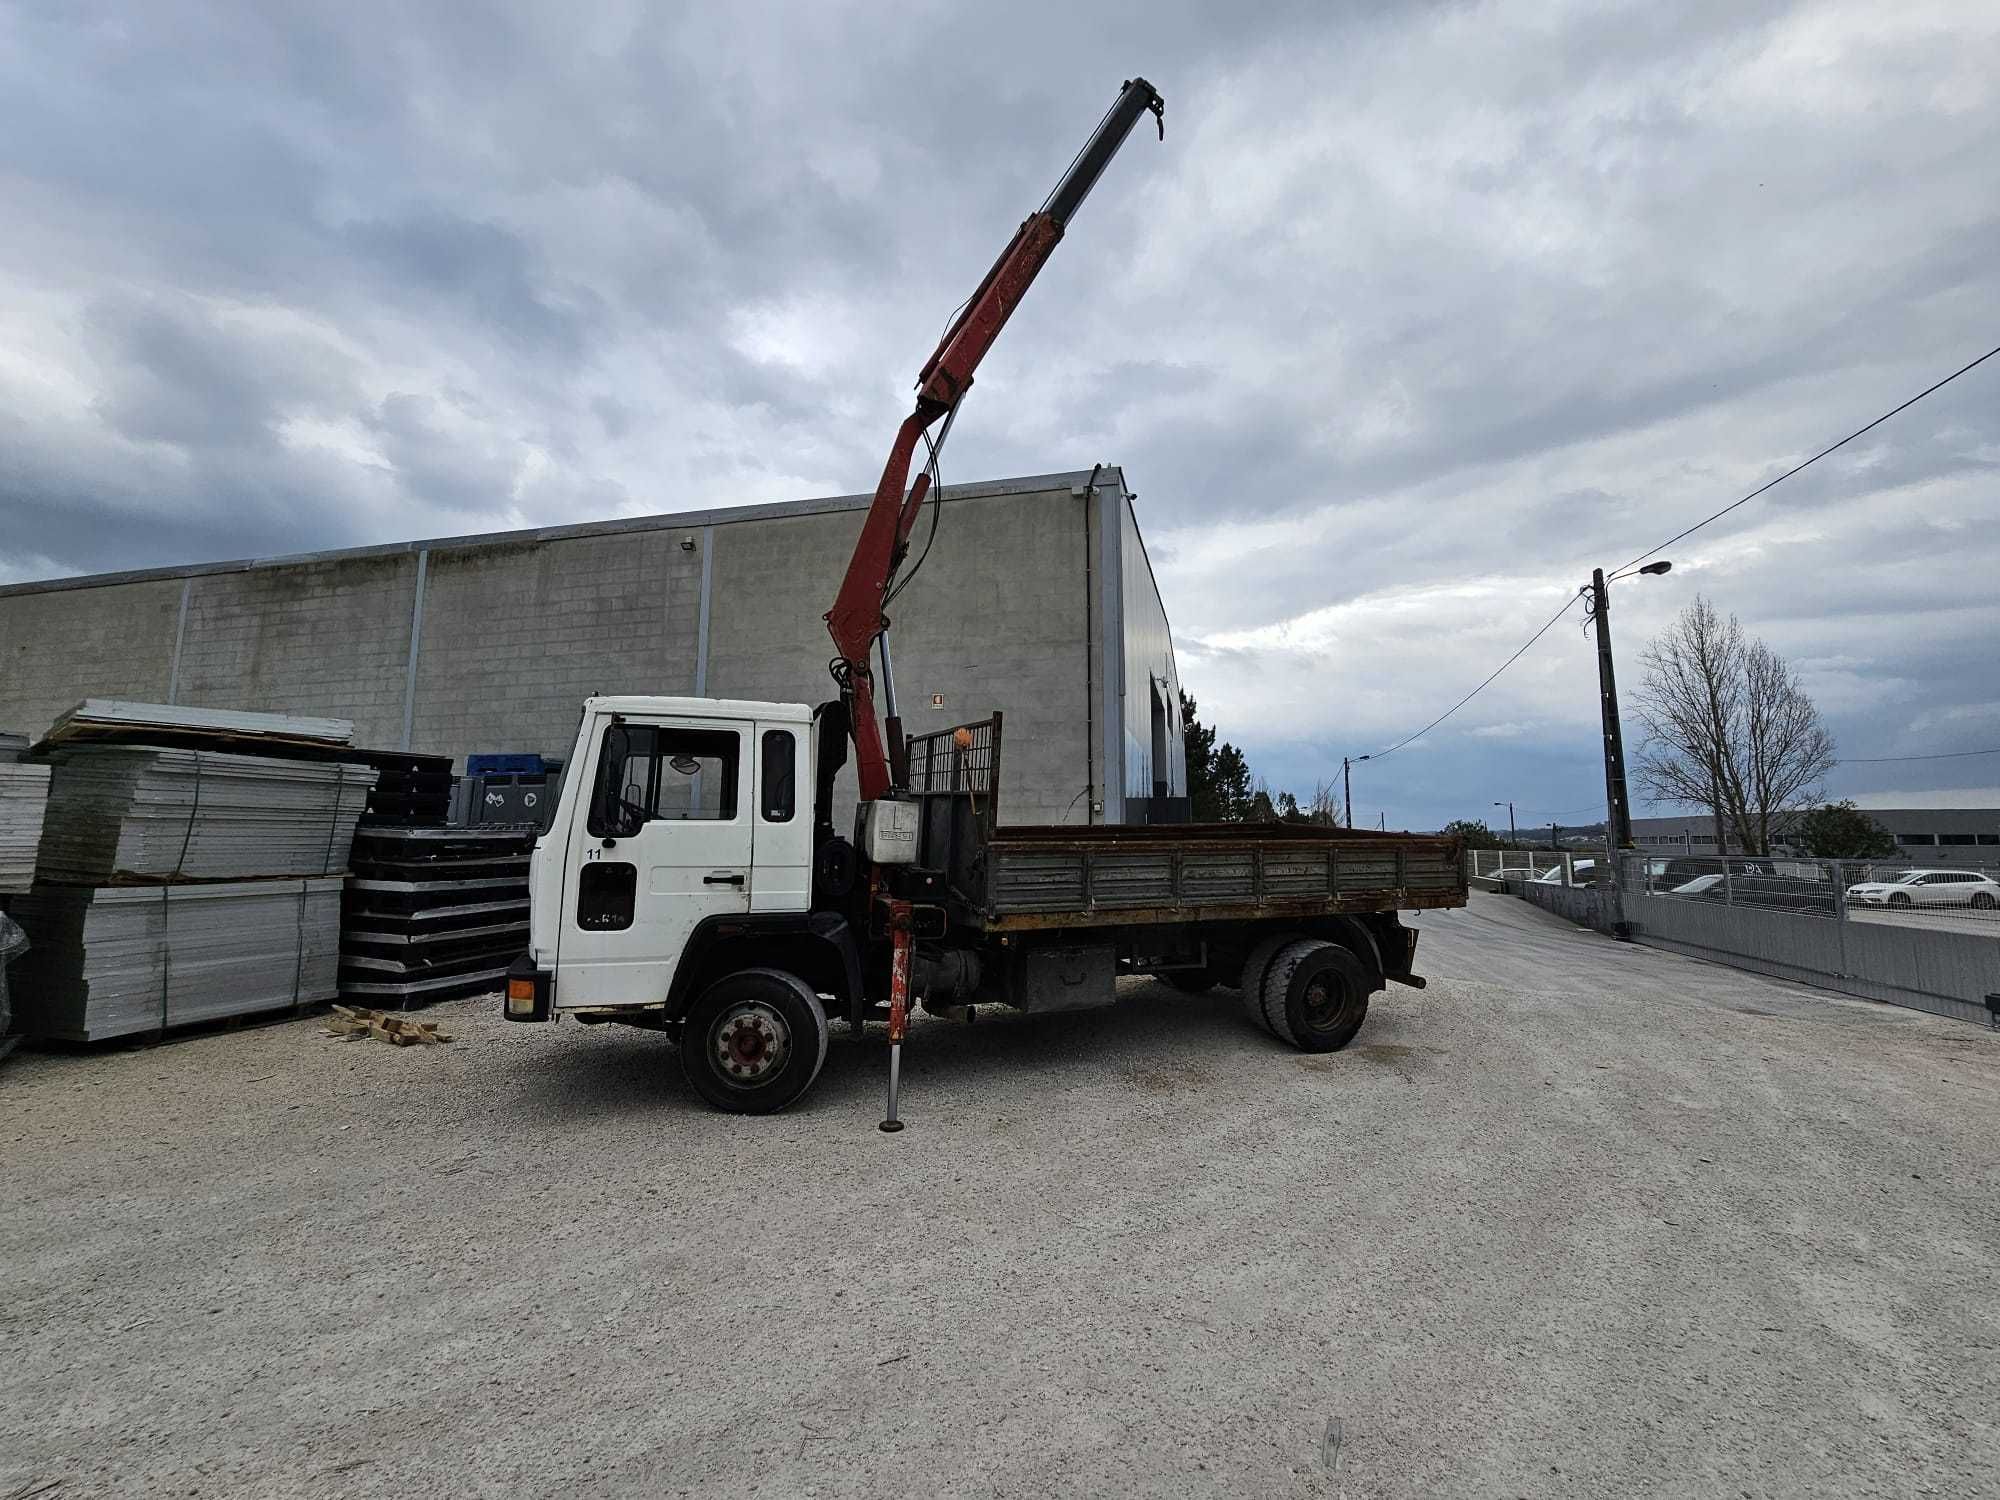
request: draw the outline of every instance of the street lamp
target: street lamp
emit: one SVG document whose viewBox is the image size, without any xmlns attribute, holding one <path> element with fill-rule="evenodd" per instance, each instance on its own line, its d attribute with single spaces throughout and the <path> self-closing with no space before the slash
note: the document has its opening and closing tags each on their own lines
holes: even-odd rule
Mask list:
<svg viewBox="0 0 2000 1500">
<path fill-rule="evenodd" d="M 1608 589 L 1604 570 L 1594 569 L 1592 580 L 1585 592 L 1591 600 L 1590 618 L 1596 623 L 1603 742 L 1605 761 L 1609 832 L 1614 850 L 1633 847 L 1625 764 L 1610 635 Z M 1669 572 L 1673 564 L 1663 559 L 1635 570 L 1639 576 L 1658 576 Z"/>
<path fill-rule="evenodd" d="M 1351 765 L 1371 760 L 1372 754 L 1353 758 L 1343 757 L 1343 779 L 1345 810 L 1345 822 L 1349 830 L 1353 828 L 1351 785 Z"/>
<path fill-rule="evenodd" d="M 1503 802 L 1497 800 L 1491 804 L 1496 808 L 1505 805 L 1509 810 L 1510 843 L 1518 844 L 1518 834 L 1516 830 L 1514 804 L 1510 801 Z"/>
</svg>

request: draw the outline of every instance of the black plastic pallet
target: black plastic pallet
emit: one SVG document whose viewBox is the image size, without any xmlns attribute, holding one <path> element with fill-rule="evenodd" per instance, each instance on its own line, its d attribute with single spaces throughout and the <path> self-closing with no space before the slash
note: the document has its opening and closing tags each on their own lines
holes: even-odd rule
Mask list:
<svg viewBox="0 0 2000 1500">
<path fill-rule="evenodd" d="M 530 925 L 524 917 L 514 920 L 429 931 L 401 932 L 390 929 L 357 925 L 343 929 L 341 936 L 341 953 L 366 953 L 390 956 L 400 953 L 421 953 L 432 956 L 445 952 L 498 947 L 512 943 L 517 949 L 526 947 Z"/>
<path fill-rule="evenodd" d="M 526 923 L 529 912 L 529 899 L 523 895 L 496 900 L 433 906 L 420 911 L 392 911 L 368 908 L 351 898 L 343 904 L 343 929 L 364 927 L 379 931 L 415 936 L 436 932 L 507 922 Z"/>
<path fill-rule="evenodd" d="M 363 817 L 369 820 L 433 818 L 441 825 L 449 817 L 450 797 L 430 794 L 408 795 L 371 791 Z"/>
<path fill-rule="evenodd" d="M 454 762 L 452 757 L 397 750 L 363 750 L 347 750 L 342 757 L 373 766 L 386 775 L 451 775 Z"/>
<path fill-rule="evenodd" d="M 343 987 L 351 977 L 364 982 L 392 981 L 435 977 L 447 977 L 488 970 L 498 965 L 505 969 L 525 948 L 525 942 L 487 945 L 474 951 L 430 956 L 415 954 L 396 956 L 380 954 L 341 953 L 340 972 Z"/>
<path fill-rule="evenodd" d="M 418 914 L 448 907 L 505 900 L 525 901 L 529 898 L 526 880 L 498 879 L 462 882 L 397 882 L 352 880 L 347 883 L 353 904 L 343 906 L 344 913 L 377 912 Z"/>
<path fill-rule="evenodd" d="M 373 1002 L 378 1006 L 384 1002 L 399 1002 L 403 1006 L 500 990 L 504 983 L 508 966 L 503 965 L 467 974 L 433 977 L 417 980 L 360 979 L 341 976 L 340 987 L 343 997 Z"/>
<path fill-rule="evenodd" d="M 360 860 L 407 861 L 416 859 L 526 857 L 533 849 L 537 831 L 511 827 L 497 828 L 440 827 L 436 828 L 375 828 L 364 825 L 357 829 L 352 858 Z"/>
<path fill-rule="evenodd" d="M 528 860 L 515 856 L 487 859 L 448 859 L 396 861 L 357 858 L 350 860 L 350 872 L 358 879 L 397 882 L 426 882 L 508 878 L 526 882 L 529 873 Z"/>
<path fill-rule="evenodd" d="M 403 813 L 388 813 L 368 812 L 363 815 L 360 826 L 362 831 L 366 831 L 371 827 L 401 829 L 441 829 L 448 823 L 449 812 L 448 807 L 440 810 Z"/>
</svg>

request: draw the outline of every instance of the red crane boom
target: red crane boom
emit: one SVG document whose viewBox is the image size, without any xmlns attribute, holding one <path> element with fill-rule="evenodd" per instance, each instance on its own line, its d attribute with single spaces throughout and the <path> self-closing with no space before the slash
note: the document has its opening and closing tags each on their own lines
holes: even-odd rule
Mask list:
<svg viewBox="0 0 2000 1500">
<path fill-rule="evenodd" d="M 916 406 L 897 433 L 837 599 L 826 618 L 838 653 L 832 669 L 841 687 L 856 753 L 860 799 L 871 802 L 903 782 L 901 727 L 895 710 L 893 681 L 885 676 L 889 713 L 887 744 L 876 718 L 870 652 L 879 637 L 887 666 L 887 601 L 930 486 L 929 471 L 908 483 L 915 447 L 933 424 L 950 415 L 973 383 L 973 373 L 1064 234 L 1068 222 L 1141 115 L 1150 111 L 1163 128 L 1163 98 L 1145 79 L 1127 80 L 1117 99 L 1042 208 L 1026 220 L 949 327 L 919 376 Z"/>
</svg>

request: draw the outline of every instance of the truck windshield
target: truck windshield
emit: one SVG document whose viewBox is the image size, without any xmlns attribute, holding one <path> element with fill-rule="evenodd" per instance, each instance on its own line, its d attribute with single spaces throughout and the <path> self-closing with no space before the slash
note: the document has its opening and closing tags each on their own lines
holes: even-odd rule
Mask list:
<svg viewBox="0 0 2000 1500">
<path fill-rule="evenodd" d="M 741 735 L 735 731 L 648 725 L 614 725 L 606 730 L 587 823 L 590 834 L 600 837 L 630 837 L 647 822 L 657 820 L 733 821 L 736 817 Z"/>
</svg>

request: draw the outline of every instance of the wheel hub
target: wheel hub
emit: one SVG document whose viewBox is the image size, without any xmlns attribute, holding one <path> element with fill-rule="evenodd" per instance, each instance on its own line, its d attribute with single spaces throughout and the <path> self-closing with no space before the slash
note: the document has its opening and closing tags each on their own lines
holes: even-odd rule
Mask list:
<svg viewBox="0 0 2000 1500">
<path fill-rule="evenodd" d="M 1308 1022 L 1315 1029 L 1322 1029 L 1333 1022 L 1343 1001 L 1342 987 L 1329 975 L 1318 975 L 1309 982 L 1301 998 Z"/>
<path fill-rule="evenodd" d="M 783 1018 L 764 1005 L 745 1005 L 724 1013 L 713 1032 L 715 1061 L 719 1072 L 732 1081 L 745 1084 L 761 1082 L 782 1067 L 791 1050 L 791 1032 Z"/>
</svg>

